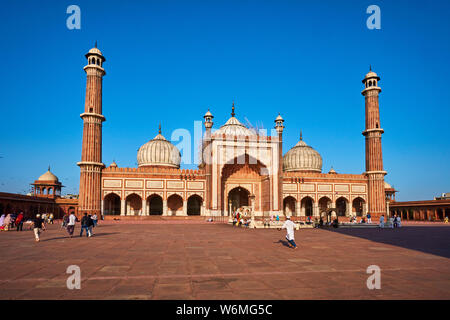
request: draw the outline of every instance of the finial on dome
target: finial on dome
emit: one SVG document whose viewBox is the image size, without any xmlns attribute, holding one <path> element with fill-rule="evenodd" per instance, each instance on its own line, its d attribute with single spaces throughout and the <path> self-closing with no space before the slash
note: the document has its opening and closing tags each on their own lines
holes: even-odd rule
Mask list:
<svg viewBox="0 0 450 320">
<path fill-rule="evenodd" d="M 302 138 L 302 130 L 300 130 L 300 141 L 304 140 Z"/>
<path fill-rule="evenodd" d="M 234 100 L 232 103 L 232 109 L 231 116 L 234 117 L 235 115 L 235 111 Z"/>
<path fill-rule="evenodd" d="M 372 71 L 371 64 L 369 68 L 370 70 L 368 71 Z"/>
<path fill-rule="evenodd" d="M 161 121 L 159 124 L 159 128 L 158 133 L 161 134 Z"/>
</svg>

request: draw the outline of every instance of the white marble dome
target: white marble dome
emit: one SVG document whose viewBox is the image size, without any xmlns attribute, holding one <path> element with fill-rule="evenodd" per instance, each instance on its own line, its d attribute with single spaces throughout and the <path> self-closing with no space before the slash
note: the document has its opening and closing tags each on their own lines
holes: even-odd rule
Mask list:
<svg viewBox="0 0 450 320">
<path fill-rule="evenodd" d="M 181 156 L 180 151 L 170 142 L 166 140 L 164 136 L 163 137 L 160 132 L 156 137 L 140 147 L 137 155 L 138 167 L 153 166 L 164 166 L 176 168 L 180 168 Z"/>
<path fill-rule="evenodd" d="M 89 50 L 90 55 L 91 54 L 97 54 L 102 55 L 102 52 L 96 47 L 92 48 Z"/>
<path fill-rule="evenodd" d="M 228 121 L 217 130 L 215 131 L 213 135 L 215 136 L 219 136 L 223 134 L 227 135 L 236 136 L 254 136 L 257 134 L 256 133 L 249 129 L 244 125 L 240 123 L 238 119 L 233 116 L 228 120 Z"/>
<path fill-rule="evenodd" d="M 284 155 L 283 160 L 283 170 L 289 172 L 293 171 L 322 172 L 322 158 L 316 150 L 309 146 L 300 137 L 300 141 Z"/>
<path fill-rule="evenodd" d="M 50 171 L 50 167 L 49 167 L 47 172 L 42 175 L 39 177 L 38 181 L 52 181 L 57 182 L 59 181 L 57 177 Z"/>
</svg>

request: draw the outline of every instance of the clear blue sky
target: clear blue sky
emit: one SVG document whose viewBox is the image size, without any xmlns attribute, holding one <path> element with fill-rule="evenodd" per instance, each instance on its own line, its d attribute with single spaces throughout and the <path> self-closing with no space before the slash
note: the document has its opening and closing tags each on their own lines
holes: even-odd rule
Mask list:
<svg viewBox="0 0 450 320">
<path fill-rule="evenodd" d="M 103 108 L 106 119 L 103 131 L 103 160 L 108 166 L 114 158 L 119 166 L 136 166 L 137 149 L 157 134 L 158 122 L 162 121 L 163 133 L 168 139 L 174 129 L 183 128 L 193 131 L 193 124 L 211 107 L 216 129 L 228 119 L 232 100 L 236 101 L 237 119 L 263 123 L 266 128 L 272 128 L 274 119 L 280 111 L 285 120 L 284 152 L 296 143 L 302 128 L 305 141 L 322 154 L 324 173 L 332 166 L 340 173 L 360 173 L 364 171 L 364 101 L 361 80 L 371 65 L 381 78 L 382 93 L 380 99 L 384 165 L 388 173 L 385 179 L 399 190 L 398 200 L 430 199 L 443 192 L 450 192 L 450 118 L 448 76 L 450 72 L 450 1 L 161 1 L 20 1 L 1 2 L 0 19 L 2 75 L 0 79 L 1 106 L 0 143 L 0 191 L 21 192 L 29 191 L 29 184 L 45 172 L 49 164 L 66 187 L 65 193 L 78 193 L 79 170 L 75 163 L 80 160 L 82 124 L 79 114 L 83 112 L 85 92 L 84 54 L 97 42 L 107 60 L 104 66 L 107 72 L 103 84 Z M 74 3 L 81 7 L 81 30 L 68 30 L 66 7 Z M 366 9 L 371 3 L 381 7 L 381 30 L 368 30 Z"/>
</svg>

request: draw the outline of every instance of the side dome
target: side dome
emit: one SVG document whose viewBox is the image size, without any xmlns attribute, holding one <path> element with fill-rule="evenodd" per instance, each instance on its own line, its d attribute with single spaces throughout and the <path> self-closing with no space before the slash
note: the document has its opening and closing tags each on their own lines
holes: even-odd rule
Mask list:
<svg viewBox="0 0 450 320">
<path fill-rule="evenodd" d="M 322 172 L 322 158 L 316 150 L 309 146 L 303 141 L 302 136 L 300 136 L 300 141 L 284 155 L 283 160 L 283 170 L 287 172 L 295 171 L 312 172 Z"/>
<path fill-rule="evenodd" d="M 59 181 L 57 177 L 50 171 L 50 167 L 49 167 L 47 172 L 42 175 L 39 177 L 38 181 L 52 181 L 57 182 Z"/>
<path fill-rule="evenodd" d="M 161 135 L 161 130 L 156 137 L 140 147 L 137 155 L 138 167 L 155 166 L 163 166 L 176 168 L 180 168 L 181 156 L 180 151 L 170 142 L 166 140 L 164 136 Z"/>
</svg>

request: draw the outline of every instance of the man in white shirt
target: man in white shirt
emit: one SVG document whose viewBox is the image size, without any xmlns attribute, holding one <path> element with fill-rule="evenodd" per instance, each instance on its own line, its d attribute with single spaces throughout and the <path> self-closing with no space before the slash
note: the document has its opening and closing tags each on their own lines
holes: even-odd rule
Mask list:
<svg viewBox="0 0 450 320">
<path fill-rule="evenodd" d="M 297 248 L 294 237 L 294 230 L 295 224 L 291 221 L 290 216 L 287 216 L 285 221 L 282 227 L 282 229 L 286 229 L 287 231 L 286 238 L 291 248 L 297 249 Z"/>
<path fill-rule="evenodd" d="M 67 230 L 71 238 L 72 237 L 73 237 L 74 230 L 76 221 L 76 217 L 72 211 L 71 214 L 69 216 L 69 221 L 67 226 Z"/>
<path fill-rule="evenodd" d="M 384 222 L 385 220 L 384 215 L 382 215 L 379 220 L 379 224 L 380 228 L 384 228 Z"/>
</svg>

